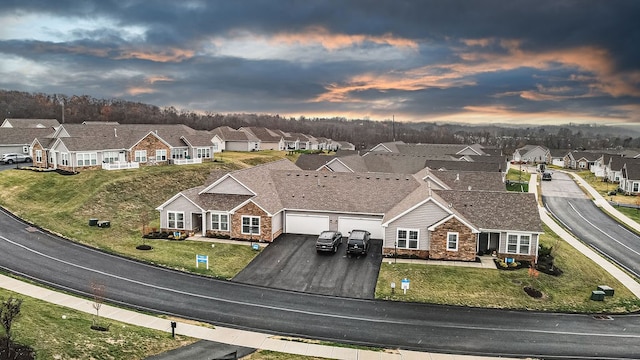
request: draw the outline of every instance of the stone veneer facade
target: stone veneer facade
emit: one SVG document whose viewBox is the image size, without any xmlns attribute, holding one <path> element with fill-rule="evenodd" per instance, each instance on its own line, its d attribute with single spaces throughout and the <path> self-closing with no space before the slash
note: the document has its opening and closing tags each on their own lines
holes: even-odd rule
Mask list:
<svg viewBox="0 0 640 360">
<path fill-rule="evenodd" d="M 147 156 L 147 163 L 142 163 L 139 165 L 146 165 L 150 163 L 163 164 L 167 164 L 171 156 L 171 150 L 169 146 L 158 138 L 152 134 L 148 134 L 148 135 L 135 145 L 128 153 L 128 161 L 132 162 L 135 161 L 135 151 L 146 150 Z M 160 160 L 156 160 L 156 150 L 166 150 L 166 159 L 162 161 Z"/>
<path fill-rule="evenodd" d="M 448 260 L 475 261 L 476 257 L 476 241 L 477 237 L 472 230 L 456 218 L 453 218 L 438 226 L 431 234 L 431 239 L 429 255 L 429 259 L 440 260 Z M 447 233 L 454 232 L 458 233 L 458 247 L 457 251 L 453 251 L 447 250 Z"/>
<path fill-rule="evenodd" d="M 397 253 L 398 258 L 410 258 L 429 259 L 429 250 L 414 250 L 402 248 L 402 249 L 398 248 L 398 249 L 386 247 L 383 250 L 383 256 L 393 258 Z"/>
<path fill-rule="evenodd" d="M 249 202 L 230 216 L 231 228 L 230 234 L 231 238 L 238 239 L 261 241 L 271 242 L 273 240 L 272 233 L 272 227 L 271 218 L 259 207 L 252 202 Z M 242 234 L 242 216 L 260 216 L 260 234 L 258 235 Z"/>
<path fill-rule="evenodd" d="M 38 141 L 33 147 L 32 150 L 32 154 L 33 166 L 41 168 L 47 168 L 48 166 L 48 153 L 42 146 Z M 36 154 L 37 149 L 38 151 L 39 149 L 42 153 L 42 161 L 37 161 Z"/>
</svg>

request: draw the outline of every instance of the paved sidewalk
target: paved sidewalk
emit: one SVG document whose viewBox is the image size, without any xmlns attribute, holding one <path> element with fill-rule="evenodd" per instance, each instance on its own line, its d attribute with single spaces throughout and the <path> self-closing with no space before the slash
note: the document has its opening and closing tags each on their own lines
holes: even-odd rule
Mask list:
<svg viewBox="0 0 640 360">
<path fill-rule="evenodd" d="M 640 284 L 634 280 L 631 276 L 581 242 L 569 233 L 552 219 L 544 207 L 539 206 L 539 211 L 542 221 L 564 240 L 608 272 L 632 292 L 636 297 L 640 298 Z M 640 230 L 640 225 L 615 209 L 596 191 L 579 176 L 572 174 L 576 180 L 594 199 L 597 206 L 605 208 L 608 212 L 622 221 L 632 223 L 633 227 Z M 531 177 L 529 185 L 529 192 L 534 193 L 538 198 L 537 174 L 533 173 Z"/>
</svg>

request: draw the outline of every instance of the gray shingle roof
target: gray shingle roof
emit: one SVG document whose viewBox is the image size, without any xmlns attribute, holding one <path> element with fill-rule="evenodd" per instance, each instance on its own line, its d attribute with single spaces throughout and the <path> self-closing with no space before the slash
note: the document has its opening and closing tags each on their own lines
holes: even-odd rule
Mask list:
<svg viewBox="0 0 640 360">
<path fill-rule="evenodd" d="M 487 191 L 507 191 L 503 179 L 503 175 L 499 172 L 485 172 L 463 171 L 427 171 L 427 174 L 429 174 L 440 180 L 453 190 L 474 190 L 478 191 L 482 190 Z"/>
<path fill-rule="evenodd" d="M 9 123 L 14 128 L 53 128 L 59 126 L 60 124 L 57 119 L 38 119 L 16 118 L 8 118 L 4 120 Z"/>
<path fill-rule="evenodd" d="M 211 133 L 219 136 L 222 140 L 227 141 L 259 141 L 256 137 L 249 133 L 244 131 L 236 130 L 228 126 L 222 126 L 212 130 Z"/>
<path fill-rule="evenodd" d="M 204 189 L 204 186 L 197 187 L 182 191 L 182 194 L 191 200 L 203 209 L 207 210 L 230 211 L 253 196 L 242 195 L 220 194 L 215 194 L 207 193 L 198 195 L 198 193 Z"/>
<path fill-rule="evenodd" d="M 281 135 L 275 132 L 264 127 L 243 127 L 239 129 L 239 130 L 248 132 L 258 139 L 264 142 L 278 142 L 282 139 Z"/>
<path fill-rule="evenodd" d="M 335 156 L 326 155 L 320 154 L 301 154 L 298 158 L 295 163 L 300 169 L 305 170 L 317 170 L 331 160 L 335 158 Z"/>
<path fill-rule="evenodd" d="M 460 171 L 470 171 L 493 172 L 499 172 L 503 170 L 501 164 L 495 163 L 474 162 L 464 161 L 431 160 L 427 160 L 425 163 L 425 166 L 433 170 L 437 170 L 444 169 L 451 171 L 457 170 Z"/>
<path fill-rule="evenodd" d="M 437 190 L 433 191 L 471 222 L 482 230 L 507 230 L 520 231 L 543 232 L 535 194 L 514 192 L 472 191 L 459 191 Z"/>
<path fill-rule="evenodd" d="M 54 130 L 50 128 L 6 128 L 2 127 L 4 128 L 0 128 L 0 144 L 5 145 L 28 145 L 32 143 L 34 139 L 50 135 Z"/>
</svg>

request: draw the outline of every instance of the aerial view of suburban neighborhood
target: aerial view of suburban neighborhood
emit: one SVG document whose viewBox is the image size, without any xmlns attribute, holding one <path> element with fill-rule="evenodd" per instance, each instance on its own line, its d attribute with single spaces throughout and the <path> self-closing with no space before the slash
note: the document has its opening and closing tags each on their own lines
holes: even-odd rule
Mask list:
<svg viewBox="0 0 640 360">
<path fill-rule="evenodd" d="M 0 5 L 7 28 L 1 35 L 0 95 L 0 360 L 61 359 L 244 360 L 337 359 L 352 360 L 640 359 L 640 94 L 638 53 L 618 43 L 622 36 L 637 36 L 640 4 L 632 1 L 504 2 L 484 0 L 475 2 L 284 2 L 234 2 L 136 3 L 68 2 L 65 9 L 25 3 Z M 546 32 L 533 24 L 548 23 Z"/>
</svg>

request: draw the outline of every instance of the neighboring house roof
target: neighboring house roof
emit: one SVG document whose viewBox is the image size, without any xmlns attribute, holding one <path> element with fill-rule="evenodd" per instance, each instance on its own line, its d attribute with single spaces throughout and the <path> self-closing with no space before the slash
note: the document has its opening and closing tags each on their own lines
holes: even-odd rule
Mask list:
<svg viewBox="0 0 640 360">
<path fill-rule="evenodd" d="M 426 180 L 435 177 L 441 183 L 445 184 L 451 190 L 497 191 L 506 191 L 502 173 L 498 172 L 455 171 L 437 171 L 425 170 L 416 175 L 419 179 Z"/>
<path fill-rule="evenodd" d="M 256 138 L 263 142 L 279 142 L 283 137 L 282 135 L 275 132 L 267 128 L 263 127 L 242 127 L 238 130 L 248 132 Z"/>
<path fill-rule="evenodd" d="M 567 149 L 550 149 L 550 153 L 552 158 L 563 158 L 571 152 L 573 150 Z"/>
<path fill-rule="evenodd" d="M 0 144 L 5 145 L 24 145 L 31 144 L 36 138 L 45 137 L 53 132 L 53 129 L 49 128 L 20 128 L 2 127 L 0 130 Z"/>
<path fill-rule="evenodd" d="M 198 206 L 206 211 L 209 210 L 230 211 L 248 200 L 253 196 L 249 195 L 218 194 L 208 193 L 198 194 L 206 187 L 202 186 L 192 188 L 181 192 L 181 194 L 188 198 Z"/>
<path fill-rule="evenodd" d="M 470 161 L 461 161 L 453 160 L 455 161 L 439 160 L 426 160 L 425 166 L 432 170 L 445 170 L 454 171 L 454 170 L 465 171 L 498 172 L 504 171 L 501 164 L 495 163 L 476 162 Z"/>
<path fill-rule="evenodd" d="M 260 140 L 250 133 L 244 131 L 236 130 L 228 126 L 222 126 L 212 130 L 211 133 L 219 136 L 221 140 L 226 141 L 257 141 Z"/>
<path fill-rule="evenodd" d="M 481 149 L 479 145 L 451 144 L 397 144 L 396 146 L 399 153 L 407 155 L 443 156 L 450 155 L 455 155 L 464 151 L 469 150 L 478 155 L 483 155 L 485 154 Z"/>
<path fill-rule="evenodd" d="M 624 167 L 622 169 L 622 177 L 628 180 L 640 180 L 640 164 L 639 164 L 635 162 L 634 163 L 628 162 L 630 163 L 625 163 Z"/>
<path fill-rule="evenodd" d="M 577 161 L 583 159 L 587 161 L 591 162 L 595 161 L 601 157 L 603 157 L 601 153 L 588 152 L 582 151 L 575 151 L 570 153 L 573 158 Z"/>
<path fill-rule="evenodd" d="M 499 192 L 489 191 L 465 191 L 433 190 L 436 194 L 458 211 L 467 219 L 484 231 L 498 230 L 517 231 L 526 231 L 542 233 L 543 231 L 535 195 L 530 193 L 511 192 L 503 191 Z"/>
<path fill-rule="evenodd" d="M 335 171 L 335 166 L 331 165 L 335 163 L 340 163 L 348 168 L 352 172 L 359 172 L 364 173 L 368 171 L 365 161 L 360 155 L 355 154 L 336 158 L 327 163 L 327 167 Z"/>
<path fill-rule="evenodd" d="M 201 131 L 195 134 L 189 134 L 181 136 L 182 141 L 186 144 L 193 147 L 205 147 L 212 146 L 212 138 L 215 135 L 205 131 Z"/>
<path fill-rule="evenodd" d="M 61 124 L 55 119 L 37 119 L 15 118 L 6 118 L 0 126 L 0 127 L 17 128 L 52 128 L 57 127 Z"/>
<path fill-rule="evenodd" d="M 298 158 L 295 163 L 300 169 L 305 170 L 317 170 L 330 161 L 336 157 L 332 155 L 314 154 L 301 154 Z"/>
</svg>

